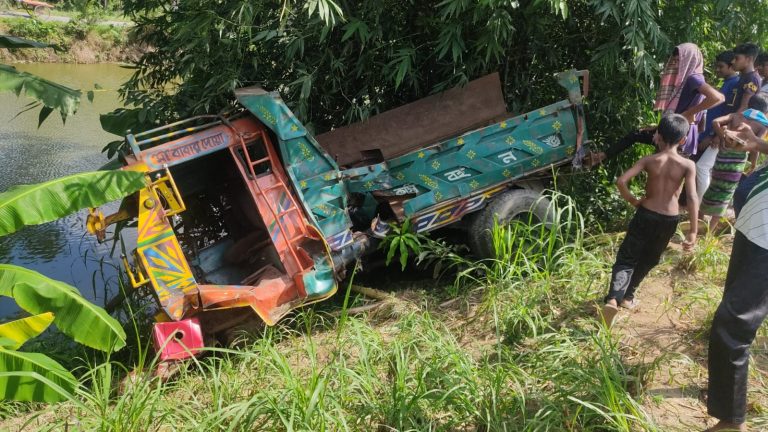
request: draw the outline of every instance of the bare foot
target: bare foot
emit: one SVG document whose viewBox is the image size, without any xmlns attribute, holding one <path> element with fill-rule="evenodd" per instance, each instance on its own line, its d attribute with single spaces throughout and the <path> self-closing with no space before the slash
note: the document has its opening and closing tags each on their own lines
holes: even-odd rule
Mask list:
<svg viewBox="0 0 768 432">
<path fill-rule="evenodd" d="M 719 218 L 717 217 L 712 217 L 708 225 L 708 232 L 714 234 L 719 224 Z"/>
<path fill-rule="evenodd" d="M 737 424 L 729 422 L 721 421 L 715 425 L 707 429 L 703 432 L 729 431 L 736 432 L 747 432 L 746 423 Z"/>
</svg>

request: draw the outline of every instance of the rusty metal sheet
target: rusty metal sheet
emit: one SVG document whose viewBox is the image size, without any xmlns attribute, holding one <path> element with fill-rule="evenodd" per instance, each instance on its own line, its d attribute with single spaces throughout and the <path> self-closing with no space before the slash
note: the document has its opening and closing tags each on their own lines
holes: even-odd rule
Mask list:
<svg viewBox="0 0 768 432">
<path fill-rule="evenodd" d="M 380 151 L 385 160 L 408 153 L 416 149 L 433 144 L 439 141 L 492 123 L 499 118 L 508 117 L 498 73 L 494 73 L 472 81 L 462 88 L 456 88 L 427 97 L 372 117 L 366 121 L 347 126 L 316 136 L 317 141 L 343 166 L 353 166 L 364 163 L 371 152 Z"/>
</svg>

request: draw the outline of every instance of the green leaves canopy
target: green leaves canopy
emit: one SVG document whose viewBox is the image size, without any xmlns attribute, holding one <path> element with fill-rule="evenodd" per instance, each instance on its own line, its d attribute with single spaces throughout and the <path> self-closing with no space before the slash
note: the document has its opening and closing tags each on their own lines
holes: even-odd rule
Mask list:
<svg viewBox="0 0 768 432">
<path fill-rule="evenodd" d="M 54 312 L 54 323 L 62 332 L 81 344 L 104 351 L 117 350 L 125 346 L 126 335 L 120 324 L 105 311 L 85 300 L 75 288 L 62 282 L 53 280 L 31 270 L 8 264 L 0 264 L 0 295 L 12 297 L 23 310 L 33 314 Z"/>
<path fill-rule="evenodd" d="M 492 72 L 500 73 L 511 112 L 534 109 L 563 97 L 562 89 L 552 83 L 551 74 L 573 67 L 592 70 L 590 137 L 600 139 L 607 134 L 612 140 L 648 116 L 659 69 L 675 45 L 686 41 L 698 42 L 710 59 L 721 49 L 749 39 L 763 43 L 768 35 L 768 13 L 755 13 L 754 1 L 690 0 L 671 2 L 648 0 L 490 0 L 358 1 L 283 0 L 278 2 L 179 0 L 170 9 L 165 0 L 124 0 L 124 12 L 135 22 L 140 41 L 157 48 L 144 54 L 120 94 L 136 111 L 131 130 L 198 114 L 216 112 L 233 102 L 232 92 L 235 87 L 259 84 L 270 90 L 278 89 L 301 119 L 318 133 L 353 122 Z"/>
<path fill-rule="evenodd" d="M 0 236 L 7 235 L 27 225 L 34 225 L 49 222 L 64 217 L 81 209 L 89 207 L 96 207 L 105 203 L 116 200 L 145 187 L 144 175 L 138 172 L 126 171 L 102 171 L 81 173 L 38 184 L 17 186 L 0 194 Z"/>
<path fill-rule="evenodd" d="M 44 105 L 40 112 L 39 119 L 39 126 L 55 110 L 59 111 L 64 122 L 68 116 L 75 113 L 79 106 L 81 92 L 31 74 L 19 71 L 14 67 L 0 64 L 0 91 L 12 91 L 18 96 L 23 92 L 27 96 L 36 100 Z M 48 44 L 22 38 L 5 35 L 0 35 L 0 48 L 14 49 L 19 48 L 44 48 L 51 46 Z"/>
</svg>

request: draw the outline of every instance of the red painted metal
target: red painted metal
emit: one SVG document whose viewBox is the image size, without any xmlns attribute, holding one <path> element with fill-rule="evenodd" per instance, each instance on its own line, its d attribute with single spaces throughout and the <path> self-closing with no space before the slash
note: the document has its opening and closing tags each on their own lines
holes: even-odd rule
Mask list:
<svg viewBox="0 0 768 432">
<path fill-rule="evenodd" d="M 202 332 L 198 318 L 194 317 L 193 318 L 172 322 L 160 322 L 155 324 L 153 330 L 153 340 L 155 349 L 160 355 L 160 359 L 164 361 L 185 359 L 197 354 L 204 346 Z"/>
<path fill-rule="evenodd" d="M 146 165 L 148 172 L 183 163 L 217 151 L 228 149 L 249 191 L 279 257 L 281 269 L 276 266 L 268 266 L 249 276 L 238 285 L 197 285 L 194 299 L 195 306 L 199 298 L 200 312 L 224 309 L 250 307 L 268 326 L 273 324 L 308 297 L 303 281 L 306 273 L 313 270 L 315 264 L 306 249 L 317 248 L 322 239 L 317 230 L 309 224 L 290 187 L 282 163 L 266 129 L 254 118 L 246 117 L 209 128 L 171 141 L 146 148 L 138 154 L 138 160 Z M 153 333 L 155 346 L 162 360 L 178 360 L 190 357 L 203 347 L 203 338 L 198 317 L 174 322 L 156 323 Z M 263 145 L 266 156 L 251 157 L 248 145 Z M 193 300 L 185 297 L 182 301 L 186 304 Z M 149 138 L 147 144 L 157 138 Z"/>
<path fill-rule="evenodd" d="M 54 8 L 54 5 L 42 1 L 30 0 L 19 0 L 19 3 L 24 6 L 27 6 L 35 8 L 39 7 L 44 8 Z"/>
<path fill-rule="evenodd" d="M 309 229 L 302 210 L 297 204 L 289 187 L 281 162 L 267 133 L 263 130 L 258 133 L 246 137 L 248 141 L 239 135 L 246 166 L 238 165 L 270 234 L 287 274 L 291 279 L 298 292 L 298 296 L 303 298 L 307 296 L 303 280 L 304 273 L 312 269 L 315 264 L 302 246 L 303 241 L 320 240 L 315 232 Z M 268 156 L 252 162 L 246 147 L 249 141 L 261 138 Z M 269 172 L 257 175 L 254 168 L 262 164 L 269 164 Z M 236 155 L 237 147 L 229 147 L 234 157 L 239 161 Z"/>
</svg>

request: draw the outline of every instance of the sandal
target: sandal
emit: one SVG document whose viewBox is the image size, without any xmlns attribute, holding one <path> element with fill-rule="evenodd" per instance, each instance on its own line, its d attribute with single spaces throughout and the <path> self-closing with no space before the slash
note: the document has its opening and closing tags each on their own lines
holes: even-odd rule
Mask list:
<svg viewBox="0 0 768 432">
<path fill-rule="evenodd" d="M 636 309 L 639 305 L 640 301 L 634 298 L 630 300 L 623 300 L 620 304 L 621 307 L 630 310 L 630 311 Z"/>
</svg>

